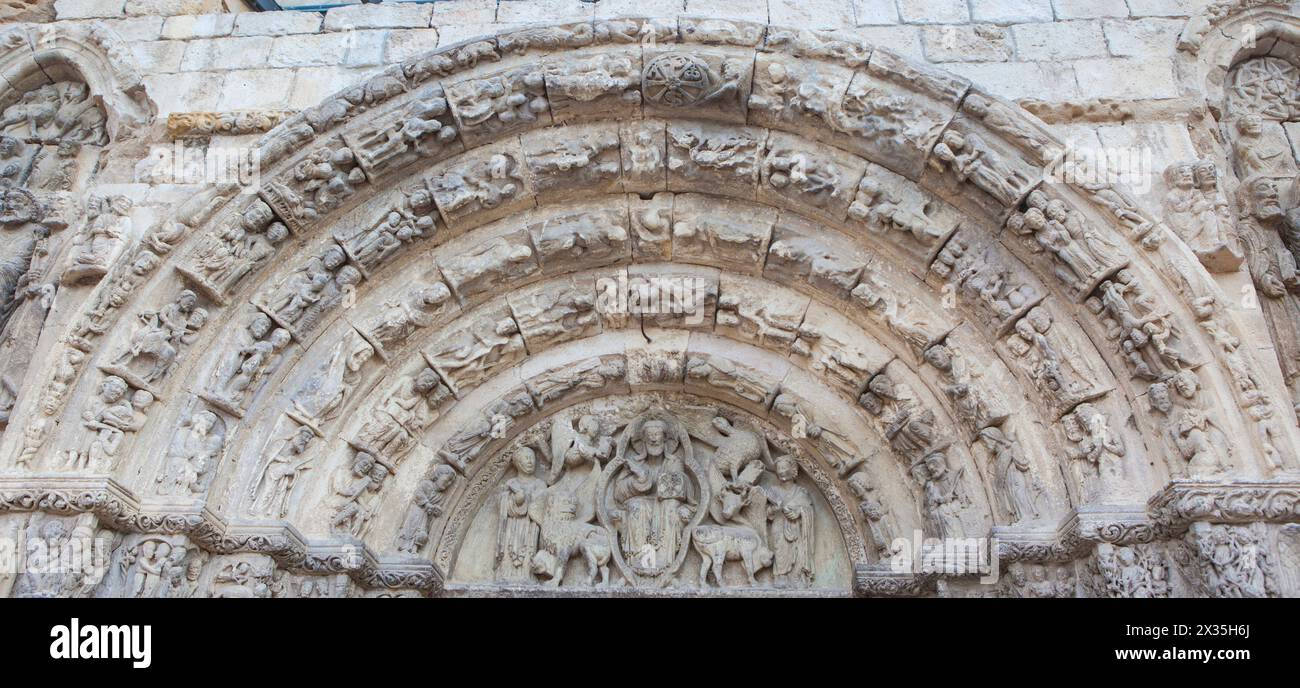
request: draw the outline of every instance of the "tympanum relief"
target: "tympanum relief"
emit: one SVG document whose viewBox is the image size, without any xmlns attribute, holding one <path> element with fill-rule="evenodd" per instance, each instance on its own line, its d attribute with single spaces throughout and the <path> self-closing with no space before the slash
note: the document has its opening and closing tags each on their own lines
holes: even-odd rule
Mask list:
<svg viewBox="0 0 1300 688">
<path fill-rule="evenodd" d="M 841 536 L 819 488 L 808 481 L 806 458 L 796 457 L 794 444 L 770 434 L 744 414 L 718 409 L 708 404 L 667 404 L 653 400 L 586 403 L 562 412 L 500 451 L 483 470 L 498 470 L 502 478 L 487 492 L 462 544 L 454 575 L 468 584 L 487 582 L 516 586 L 611 589 L 708 589 L 752 588 L 801 590 L 845 586 L 848 564 Z"/>
</svg>

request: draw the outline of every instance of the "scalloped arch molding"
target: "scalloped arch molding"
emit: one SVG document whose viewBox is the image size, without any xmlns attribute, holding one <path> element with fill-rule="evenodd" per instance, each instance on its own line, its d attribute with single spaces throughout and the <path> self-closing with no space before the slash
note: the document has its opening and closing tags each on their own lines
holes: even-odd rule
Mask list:
<svg viewBox="0 0 1300 688">
<path fill-rule="evenodd" d="M 1246 345 L 1222 289 L 1163 219 L 1149 216 L 1123 187 L 1087 182 L 1087 170 L 1053 167 L 1060 144 L 1040 121 L 964 80 L 840 36 L 733 21 L 612 19 L 517 30 L 412 58 L 285 121 L 258 141 L 262 172 L 256 189 L 211 186 L 128 242 L 130 219 L 108 199 L 85 221 L 77 251 L 64 256 L 63 290 L 86 289 L 77 313 L 45 324 L 0 445 L 0 517 L 29 530 L 26 514 L 99 534 L 130 559 L 95 594 L 187 593 L 266 596 L 281 590 L 386 594 L 618 594 L 925 594 L 970 585 L 968 577 L 902 570 L 893 541 L 915 535 L 993 539 L 1000 565 L 1051 577 L 1059 592 L 1106 595 L 1114 572 L 1132 565 L 1196 594 L 1194 548 L 1208 524 L 1272 536 L 1296 519 L 1297 431 L 1287 392 Z M 175 574 L 151 577 L 132 567 L 153 557 Z M 108 252 L 99 275 L 88 268 L 97 250 Z"/>
</svg>

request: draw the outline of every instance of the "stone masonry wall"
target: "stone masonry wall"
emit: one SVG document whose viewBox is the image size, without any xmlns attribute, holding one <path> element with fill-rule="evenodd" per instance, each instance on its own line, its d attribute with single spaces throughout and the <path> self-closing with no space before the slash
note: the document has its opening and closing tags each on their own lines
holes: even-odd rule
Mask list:
<svg viewBox="0 0 1300 688">
<path fill-rule="evenodd" d="M 420 52 L 527 23 L 630 14 L 649 16 L 693 15 L 737 18 L 788 26 L 850 30 L 874 43 L 960 74 L 1004 97 L 1054 102 L 1093 99 L 1171 99 L 1193 95 L 1199 88 L 1179 66 L 1175 42 L 1188 17 L 1204 10 L 1210 0 L 599 0 L 443 0 L 431 3 L 397 2 L 336 8 L 323 13 L 298 11 L 221 13 L 221 3 L 201 0 L 60 0 L 56 4 L 58 22 L 104 21 L 130 43 L 160 112 L 305 107 L 380 68 Z"/>
</svg>

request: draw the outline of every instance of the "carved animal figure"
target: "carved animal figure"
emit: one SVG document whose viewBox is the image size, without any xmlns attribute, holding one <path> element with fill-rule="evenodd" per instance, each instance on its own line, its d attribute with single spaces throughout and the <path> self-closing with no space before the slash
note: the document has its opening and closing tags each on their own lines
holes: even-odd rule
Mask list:
<svg viewBox="0 0 1300 688">
<path fill-rule="evenodd" d="M 578 515 L 578 501 L 573 495 L 562 492 L 553 492 L 544 499 L 544 512 L 540 521 L 540 548 L 532 557 L 532 569 L 534 574 L 547 578 L 550 586 L 559 587 L 564 576 L 564 568 L 574 555 L 581 554 L 586 561 L 588 570 L 586 582 L 588 586 L 594 585 L 598 571 L 602 587 L 609 582 L 609 564 L 611 553 L 611 537 L 604 527 L 588 523 Z"/>
<path fill-rule="evenodd" d="M 723 566 L 726 561 L 741 561 L 751 586 L 758 586 L 755 576 L 758 571 L 772 565 L 774 558 L 773 552 L 763 545 L 758 535 L 749 528 L 727 526 L 700 525 L 693 528 L 692 541 L 702 560 L 699 577 L 700 587 L 707 586 L 708 572 L 712 571 L 716 583 L 721 587 Z"/>
</svg>

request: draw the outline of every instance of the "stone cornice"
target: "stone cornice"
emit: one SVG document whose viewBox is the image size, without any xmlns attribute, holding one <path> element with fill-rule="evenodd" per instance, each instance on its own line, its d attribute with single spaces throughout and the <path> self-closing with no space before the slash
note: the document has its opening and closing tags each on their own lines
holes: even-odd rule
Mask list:
<svg viewBox="0 0 1300 688">
<path fill-rule="evenodd" d="M 1047 562 L 1071 560 L 1085 553 L 1093 544 L 1104 543 L 1124 546 L 1149 543 L 1179 537 L 1193 521 L 1241 524 L 1258 522 L 1275 523 L 1300 523 L 1300 481 L 1237 481 L 1226 483 L 1181 480 L 1169 483 L 1149 500 L 1145 508 L 1096 506 L 1083 507 L 1066 517 L 1055 529 L 1041 526 L 1018 526 L 995 527 L 989 535 L 997 540 L 999 559 L 1004 563 L 1019 561 Z"/>
<path fill-rule="evenodd" d="M 885 566 L 856 567 L 854 571 L 854 591 L 858 596 L 869 597 L 914 597 L 923 596 L 935 591 L 939 576 L 935 574 L 917 574 L 895 571 Z"/>
<path fill-rule="evenodd" d="M 131 491 L 110 478 L 49 474 L 34 476 L 0 476 L 0 513 L 41 512 L 60 515 L 95 514 L 105 528 L 125 532 L 187 536 L 198 547 L 214 554 L 254 553 L 269 555 L 285 570 L 312 575 L 345 574 L 367 589 L 419 590 L 431 595 L 442 591 L 444 576 L 431 561 L 406 557 L 379 557 L 362 542 L 349 536 L 312 541 L 284 522 L 228 522 L 204 507 L 139 501 Z M 1300 482 L 1231 482 L 1173 481 L 1149 500 L 1147 507 L 1096 505 L 1074 511 L 1053 528 L 1037 524 L 995 527 L 989 536 L 997 541 L 999 562 L 1064 562 L 1084 556 L 1094 544 L 1137 545 L 1177 537 L 1195 520 L 1240 524 L 1257 522 L 1300 523 Z M 930 593 L 941 574 L 896 572 L 886 565 L 856 566 L 854 573 L 854 593 L 869 597 L 910 597 Z M 471 597 L 488 593 L 467 586 L 452 593 Z M 493 595 L 512 596 L 509 590 L 494 590 Z"/>
<path fill-rule="evenodd" d="M 201 549 L 216 554 L 252 553 L 269 555 L 285 570 L 316 575 L 344 573 L 365 588 L 416 589 L 431 593 L 441 588 L 443 577 L 432 562 L 407 558 L 379 558 L 361 541 L 351 538 L 338 538 L 310 541 L 290 525 L 282 522 L 227 522 L 205 507 L 187 508 L 177 505 L 142 504 L 130 490 L 108 477 L 49 475 L 0 477 L 0 513 L 39 511 L 59 515 L 95 514 L 106 528 L 122 532 L 174 535 L 184 535 Z"/>
<path fill-rule="evenodd" d="M 1165 537 L 1178 536 L 1194 521 L 1208 521 L 1239 524 L 1256 522 L 1287 523 L 1300 522 L 1300 482 L 1247 481 L 1227 483 L 1217 483 L 1190 481 L 1174 481 L 1149 500 L 1147 509 Z"/>
<path fill-rule="evenodd" d="M 250 110 L 248 111 L 214 112 L 174 112 L 169 114 L 167 120 L 167 136 L 172 139 L 219 136 L 234 136 L 265 133 L 297 113 L 293 111 L 277 110 Z"/>
<path fill-rule="evenodd" d="M 227 522 L 208 509 L 139 501 L 130 490 L 108 477 L 46 475 L 42 476 L 0 476 L 0 513 L 38 511 L 59 515 L 96 514 L 107 528 L 124 532 L 187 536 L 195 545 L 214 554 L 256 553 L 269 555 L 285 569 L 310 575 L 346 574 L 365 588 L 418 589 L 432 594 L 442 589 L 443 575 L 432 562 L 400 557 L 379 557 L 362 542 L 348 536 L 311 541 L 287 523 Z M 1088 506 L 1072 512 L 1055 527 L 1032 524 L 993 528 L 999 562 L 1066 562 L 1081 557 L 1095 544 L 1138 545 L 1180 536 L 1191 522 L 1237 523 L 1300 523 L 1300 482 L 1239 481 L 1235 483 L 1205 483 L 1201 481 L 1174 481 L 1150 499 L 1145 510 L 1132 506 Z M 914 597 L 931 589 L 939 574 L 901 574 L 886 567 L 858 567 L 854 571 L 854 590 L 866 597 Z M 467 588 L 457 594 L 481 594 Z"/>
</svg>

